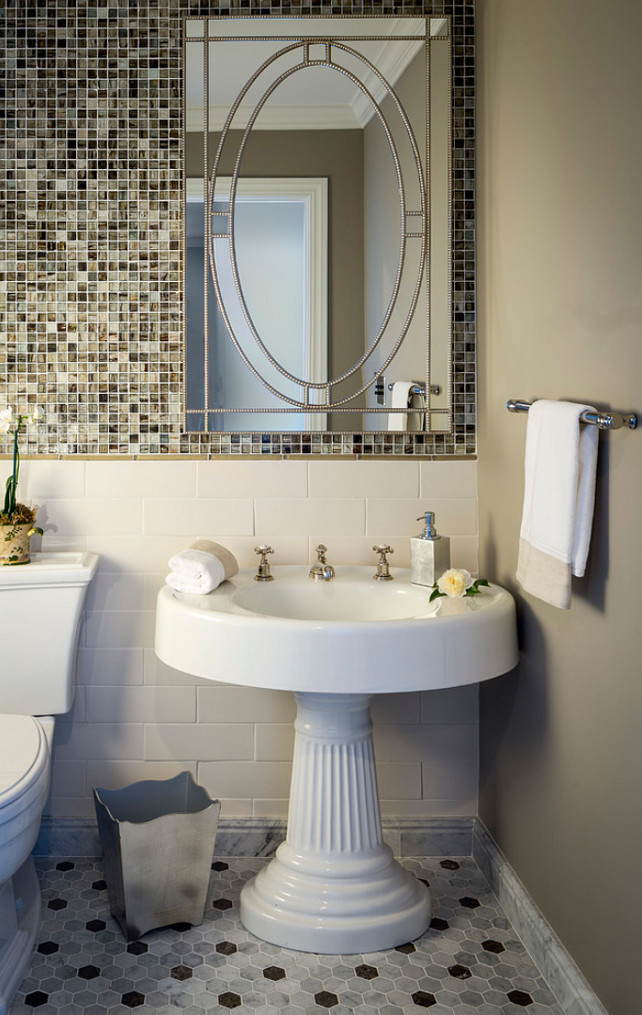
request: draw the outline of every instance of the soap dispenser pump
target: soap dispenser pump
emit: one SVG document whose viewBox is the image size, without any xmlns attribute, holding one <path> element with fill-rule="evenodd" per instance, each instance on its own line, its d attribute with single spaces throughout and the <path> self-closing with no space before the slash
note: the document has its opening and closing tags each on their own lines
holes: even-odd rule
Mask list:
<svg viewBox="0 0 642 1015">
<path fill-rule="evenodd" d="M 433 586 L 441 576 L 450 566 L 450 542 L 449 537 L 439 535 L 436 530 L 434 512 L 426 511 L 417 520 L 424 520 L 424 529 L 421 534 L 410 539 L 410 578 L 412 583 L 425 586 Z"/>
</svg>

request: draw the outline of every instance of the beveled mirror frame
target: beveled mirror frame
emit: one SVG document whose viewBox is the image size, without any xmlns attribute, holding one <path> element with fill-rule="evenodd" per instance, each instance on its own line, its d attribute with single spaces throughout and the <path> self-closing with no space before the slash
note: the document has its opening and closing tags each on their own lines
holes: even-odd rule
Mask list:
<svg viewBox="0 0 642 1015">
<path fill-rule="evenodd" d="M 212 453 L 278 454 L 287 455 L 305 454 L 466 455 L 475 452 L 475 302 L 474 211 L 474 83 L 473 53 L 474 9 L 472 3 L 452 0 L 440 3 L 427 2 L 408 8 L 381 6 L 365 9 L 343 3 L 340 14 L 359 16 L 449 16 L 451 20 L 452 56 L 452 145 L 451 160 L 452 182 L 451 231 L 452 238 L 451 297 L 452 427 L 449 433 L 376 432 L 258 433 L 246 432 L 183 433 L 182 439 L 192 445 L 195 439 Z M 302 8 L 284 4 L 274 15 L 307 17 L 324 14 L 321 8 Z M 189 13 L 228 16 L 234 11 L 201 7 Z M 252 4 L 241 12 L 244 17 L 264 14 Z"/>
<path fill-rule="evenodd" d="M 185 26 L 185 132 L 199 123 L 202 150 L 203 266 L 186 254 L 186 355 L 188 363 L 201 346 L 201 393 L 198 378 L 188 372 L 184 382 L 186 428 L 209 431 L 264 428 L 269 431 L 287 429 L 292 414 L 301 419 L 295 430 L 343 431 L 342 421 L 368 431 L 390 430 L 449 431 L 451 402 L 451 194 L 450 177 L 451 129 L 450 18 L 362 18 L 327 16 L 309 18 L 187 18 Z M 389 243 L 385 275 L 391 271 L 392 293 L 386 293 L 360 343 L 338 368 L 330 358 L 317 377 L 295 359 L 293 368 L 282 345 L 275 352 L 270 322 L 256 323 L 255 310 L 264 315 L 265 302 L 249 306 L 239 264 L 235 207 L 242 193 L 241 161 L 264 108 L 288 78 L 310 68 L 315 75 L 322 68 L 339 76 L 367 106 L 383 135 L 391 174 L 365 214 L 378 245 Z M 262 389 L 230 396 L 222 376 L 218 395 L 210 389 L 210 372 L 218 373 L 218 342 L 222 342 L 221 361 L 231 355 L 235 383 L 258 381 Z M 373 222 L 373 211 L 388 194 L 396 194 L 400 233 L 398 250 Z M 420 120 L 407 106 L 420 94 L 416 85 L 408 95 L 398 90 L 403 69 L 424 55 L 424 95 Z M 414 413 L 411 427 L 405 409 L 393 407 L 391 379 L 414 378 L 425 396 L 412 399 L 422 410 Z M 203 279 L 203 324 L 193 328 L 189 312 Z M 302 322 L 304 348 L 314 347 L 315 328 L 306 312 Z M 364 296 L 367 306 L 377 305 L 382 276 L 379 266 L 375 290 Z M 238 81 L 226 62 L 232 49 L 236 50 L 233 66 L 244 69 Z M 329 335 L 347 338 L 335 317 Z M 276 44 L 269 57 L 256 48 L 269 40 Z M 314 107 L 307 112 L 306 123 L 317 132 Z M 221 129 L 215 151 L 206 140 Z M 323 320 L 336 314 L 329 297 Z M 317 78 L 313 101 L 319 101 L 322 85 Z M 222 278 L 232 279 L 230 308 L 226 286 Z M 252 89 L 254 108 L 243 112 Z M 203 103 L 202 93 L 211 90 L 210 106 Z M 398 44 L 396 61 L 386 48 Z M 186 177 L 186 201 L 190 200 L 190 176 Z M 333 116 L 324 108 L 323 127 Z M 381 153 L 371 165 L 381 167 Z"/>
</svg>

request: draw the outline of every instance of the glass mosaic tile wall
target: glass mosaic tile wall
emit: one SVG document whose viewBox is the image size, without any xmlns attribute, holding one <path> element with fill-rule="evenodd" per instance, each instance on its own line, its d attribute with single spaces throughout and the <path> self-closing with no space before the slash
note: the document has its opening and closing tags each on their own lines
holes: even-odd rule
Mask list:
<svg viewBox="0 0 642 1015">
<path fill-rule="evenodd" d="M 64 0 L 5 0 L 0 11 L 1 52 L 0 82 L 0 404 L 41 406 L 45 420 L 26 434 L 24 453 L 61 455 L 254 454 L 463 455 L 475 452 L 474 123 L 474 3 L 463 0 L 425 0 L 424 4 L 290 3 L 273 0 L 243 0 L 230 6 L 175 0 L 107 0 L 67 6 Z M 182 25 L 185 14 L 252 14 L 450 14 L 453 19 L 454 148 L 454 430 L 451 435 L 359 434 L 181 434 L 182 306 Z"/>
</svg>

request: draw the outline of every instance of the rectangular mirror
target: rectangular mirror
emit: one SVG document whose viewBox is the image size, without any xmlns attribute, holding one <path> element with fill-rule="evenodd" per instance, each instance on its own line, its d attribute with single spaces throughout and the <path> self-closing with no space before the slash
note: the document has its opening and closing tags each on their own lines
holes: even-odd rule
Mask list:
<svg viewBox="0 0 642 1015">
<path fill-rule="evenodd" d="M 184 413 L 186 430 L 203 431 L 367 431 L 448 432 L 452 423 L 451 51 L 449 18 L 383 17 L 373 18 L 187 18 L 185 22 L 185 298 Z"/>
</svg>

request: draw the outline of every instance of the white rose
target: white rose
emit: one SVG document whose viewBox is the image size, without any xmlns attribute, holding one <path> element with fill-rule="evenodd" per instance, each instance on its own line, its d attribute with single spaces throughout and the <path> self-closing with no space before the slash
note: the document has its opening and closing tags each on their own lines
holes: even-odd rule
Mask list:
<svg viewBox="0 0 642 1015">
<path fill-rule="evenodd" d="M 437 583 L 439 592 L 451 598 L 460 598 L 464 597 L 466 590 L 472 586 L 473 580 L 470 572 L 464 569 L 450 569 L 442 574 Z"/>
</svg>

